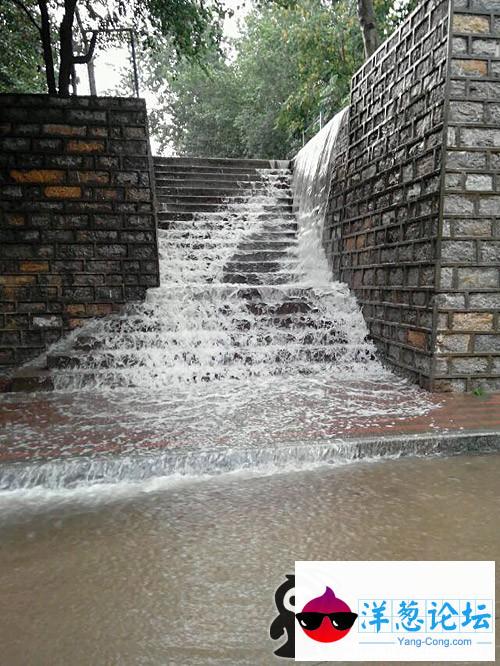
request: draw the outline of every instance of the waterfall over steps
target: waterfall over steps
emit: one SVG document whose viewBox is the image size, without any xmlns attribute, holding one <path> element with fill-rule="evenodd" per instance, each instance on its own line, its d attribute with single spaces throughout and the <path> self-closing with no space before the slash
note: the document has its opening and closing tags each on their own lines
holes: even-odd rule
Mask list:
<svg viewBox="0 0 500 666">
<path fill-rule="evenodd" d="M 149 290 L 145 303 L 130 304 L 121 314 L 93 320 L 53 346 L 46 357 L 47 371 L 54 392 L 25 394 L 6 405 L 11 427 L 0 433 L 0 446 L 7 447 L 14 462 L 0 466 L 0 492 L 41 488 L 55 491 L 121 482 L 142 483 L 155 476 L 201 476 L 239 470 L 281 471 L 356 459 L 360 456 L 398 455 L 402 449 L 379 441 L 368 447 L 355 444 L 343 435 L 362 434 L 373 420 L 388 424 L 427 412 L 431 407 L 418 391 L 385 369 L 376 359 L 360 309 L 345 284 L 333 281 L 321 244 L 317 202 L 323 200 L 314 175 L 314 154 L 296 163 L 294 176 L 289 164 L 260 161 L 161 159 L 156 161 L 157 191 L 161 207 L 159 228 L 161 287 Z M 295 215 L 292 204 L 292 178 L 300 176 L 293 186 L 302 201 Z"/>
<path fill-rule="evenodd" d="M 146 303 L 129 306 L 123 314 L 93 322 L 58 345 L 47 355 L 55 389 L 81 389 L 95 387 L 159 387 L 226 379 L 239 380 L 261 376 L 332 374 L 339 378 L 365 375 L 373 364 L 373 349 L 366 339 L 367 331 L 359 309 L 345 286 L 330 280 L 324 256 L 311 257 L 309 244 L 304 242 L 292 210 L 291 173 L 288 163 L 273 165 L 264 161 L 176 160 L 172 158 L 156 161 L 161 228 L 159 232 L 161 287 L 149 290 Z"/>
</svg>

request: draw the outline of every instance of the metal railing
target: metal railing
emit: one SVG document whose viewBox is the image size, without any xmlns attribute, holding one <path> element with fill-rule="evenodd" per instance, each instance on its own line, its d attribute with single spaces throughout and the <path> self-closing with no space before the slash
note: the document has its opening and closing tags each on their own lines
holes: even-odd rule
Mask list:
<svg viewBox="0 0 500 666">
<path fill-rule="evenodd" d="M 316 125 L 319 125 L 319 130 L 320 132 L 324 125 L 323 118 L 323 113 L 324 112 L 320 111 L 319 117 L 314 120 L 311 124 L 302 131 L 302 145 L 305 146 L 306 142 L 306 137 L 309 131 L 309 130 L 313 129 Z"/>
</svg>

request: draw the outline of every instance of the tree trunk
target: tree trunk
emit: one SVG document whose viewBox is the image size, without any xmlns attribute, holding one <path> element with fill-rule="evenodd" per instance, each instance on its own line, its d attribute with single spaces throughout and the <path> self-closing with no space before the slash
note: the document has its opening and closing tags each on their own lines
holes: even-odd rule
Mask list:
<svg viewBox="0 0 500 666">
<path fill-rule="evenodd" d="M 95 75 L 95 68 L 92 56 L 87 63 L 87 69 L 90 94 L 96 97 L 97 93 Z M 82 37 L 83 44 L 88 54 L 90 51 L 90 42 L 88 38 L 79 12 L 78 7 L 76 7 L 75 14 Z"/>
<path fill-rule="evenodd" d="M 74 64 L 73 43 L 73 28 L 75 8 L 77 0 L 65 0 L 65 9 L 63 18 L 61 22 L 59 31 L 60 37 L 60 56 L 59 79 L 59 96 L 69 96 L 69 92 L 72 69 Z"/>
<path fill-rule="evenodd" d="M 55 78 L 55 73 L 53 56 L 51 38 L 51 29 L 49 16 L 47 6 L 47 0 L 38 0 L 38 4 L 40 12 L 41 20 L 40 34 L 41 38 L 46 77 L 47 83 L 48 93 L 55 96 L 57 93 Z"/>
<path fill-rule="evenodd" d="M 358 17 L 363 37 L 365 51 L 365 55 L 367 59 L 375 52 L 379 45 L 379 37 L 377 29 L 376 20 L 373 4 L 373 0 L 357 0 Z"/>
</svg>

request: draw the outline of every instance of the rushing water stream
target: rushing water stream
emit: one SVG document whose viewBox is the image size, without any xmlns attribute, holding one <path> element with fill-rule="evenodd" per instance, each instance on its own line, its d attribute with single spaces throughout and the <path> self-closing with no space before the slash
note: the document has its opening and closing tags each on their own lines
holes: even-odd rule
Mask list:
<svg viewBox="0 0 500 666">
<path fill-rule="evenodd" d="M 171 473 L 200 474 L 256 465 L 322 463 L 351 455 L 337 436 L 353 422 L 360 428 L 372 418 L 403 419 L 427 412 L 433 405 L 422 393 L 385 369 L 377 358 L 359 307 L 346 285 L 332 280 L 321 242 L 321 232 L 328 191 L 330 161 L 344 114 L 340 113 L 296 156 L 293 187 L 297 216 L 291 210 L 292 171 L 285 169 L 261 169 L 253 190 L 213 212 L 198 213 L 194 220 L 173 222 L 169 229 L 160 231 L 161 287 L 149 290 L 146 303 L 130 305 L 121 315 L 95 320 L 56 345 L 49 353 L 59 359 L 53 373 L 56 390 L 51 396 L 5 396 L 0 404 L 0 419 L 6 424 L 0 439 L 20 464 L 0 469 L 0 488 L 9 489 L 42 484 L 54 487 L 139 477 Z M 134 458 L 136 452 L 162 450 L 161 459 Z M 100 455 L 115 452 L 128 457 L 109 462 Z M 26 459 L 46 461 L 41 464 L 25 463 Z"/>
<path fill-rule="evenodd" d="M 374 421 L 392 424 L 429 412 L 435 405 L 429 398 L 385 369 L 376 357 L 360 310 L 345 284 L 332 281 L 321 243 L 331 157 L 344 115 L 340 114 L 300 153 L 295 162 L 295 219 L 289 204 L 291 174 L 288 170 L 264 169 L 250 196 L 160 232 L 161 287 L 149 291 L 146 303 L 130 306 L 123 314 L 92 322 L 50 350 L 61 361 L 54 371 L 56 390 L 51 394 L 1 396 L 0 404 L 0 452 L 10 461 L 0 464 L 0 663 L 9 666 L 86 666 L 109 665 L 225 666 L 271 664 L 273 647 L 267 637 L 273 613 L 273 590 L 298 559 L 493 559 L 500 548 L 497 520 L 499 456 L 343 464 L 361 455 L 398 457 L 402 443 L 381 442 L 363 450 L 342 434 L 361 434 Z M 406 451 L 424 451 L 421 441 Z"/>
<path fill-rule="evenodd" d="M 418 459 L 366 463 L 257 478 L 241 473 L 201 482 L 164 480 L 132 485 L 70 490 L 57 493 L 41 490 L 17 493 L 9 499 L 0 496 L 0 627 L 1 663 L 7 666 L 267 666 L 280 662 L 271 655 L 276 646 L 268 639 L 269 625 L 275 614 L 272 593 L 284 574 L 292 571 L 295 559 L 378 560 L 495 559 L 500 549 L 498 480 L 500 460 L 498 456 Z"/>
</svg>

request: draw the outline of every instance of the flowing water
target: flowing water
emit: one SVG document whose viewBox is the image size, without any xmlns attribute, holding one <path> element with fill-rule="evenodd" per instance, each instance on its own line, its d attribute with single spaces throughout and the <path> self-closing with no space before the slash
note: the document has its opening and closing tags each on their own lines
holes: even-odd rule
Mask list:
<svg viewBox="0 0 500 666">
<path fill-rule="evenodd" d="M 271 655 L 276 646 L 268 639 L 269 626 L 274 617 L 273 592 L 298 559 L 380 560 L 403 559 L 496 559 L 500 550 L 498 478 L 500 474 L 500 455 L 469 457 L 405 459 L 259 477 L 241 473 L 196 482 L 168 479 L 140 483 L 59 491 L 37 490 L 15 492 L 8 498 L 0 496 L 0 663 L 10 666 L 263 666 L 281 663 Z"/>
<path fill-rule="evenodd" d="M 54 372 L 56 391 L 50 394 L 2 396 L 0 403 L 0 452 L 11 460 L 0 465 L 0 663 L 9 666 L 262 665 L 274 663 L 268 634 L 274 589 L 297 559 L 494 559 L 500 548 L 498 525 L 498 456 L 392 460 L 341 465 L 360 456 L 360 449 L 338 435 L 380 419 L 395 423 L 428 412 L 435 404 L 415 388 L 391 374 L 378 362 L 359 308 L 346 286 L 332 280 L 320 242 L 329 165 L 342 119 L 338 118 L 295 160 L 297 219 L 289 207 L 291 172 L 277 169 L 263 170 L 253 193 L 160 233 L 161 288 L 150 290 L 145 304 L 130 306 L 123 314 L 86 325 L 50 351 L 59 360 Z M 402 451 L 383 443 L 372 446 L 372 456 L 397 457 Z"/>
<path fill-rule="evenodd" d="M 224 457 L 233 459 L 229 467 L 257 465 L 262 458 L 281 466 L 287 456 L 298 461 L 325 462 L 325 452 L 308 444 L 338 440 L 339 429 L 331 426 L 335 420 L 353 421 L 361 428 L 375 418 L 405 419 L 425 413 L 435 406 L 424 394 L 386 370 L 377 359 L 361 311 L 346 285 L 333 280 L 320 242 L 331 159 L 344 115 L 340 114 L 296 157 L 293 188 L 297 215 L 291 212 L 292 174 L 288 169 L 261 169 L 254 189 L 236 200 L 229 200 L 217 212 L 197 213 L 194 220 L 173 222 L 168 230 L 159 231 L 161 286 L 148 292 L 146 303 L 131 305 L 120 315 L 93 321 L 55 346 L 50 354 L 58 360 L 52 372 L 56 391 L 48 396 L 3 397 L 0 406 L 0 421 L 5 424 L 0 440 L 17 460 L 94 456 L 76 471 L 73 464 L 0 470 L 0 488 L 42 484 L 60 485 L 108 479 L 115 467 L 97 457 L 99 453 L 116 452 L 127 455 L 146 450 L 189 451 L 199 463 L 185 465 L 186 473 L 202 473 L 224 469 Z M 133 473 L 137 463 L 128 459 L 120 467 L 119 479 Z M 158 474 L 178 470 L 184 462 L 158 465 Z M 279 454 L 269 453 L 270 446 L 283 445 Z"/>
</svg>

